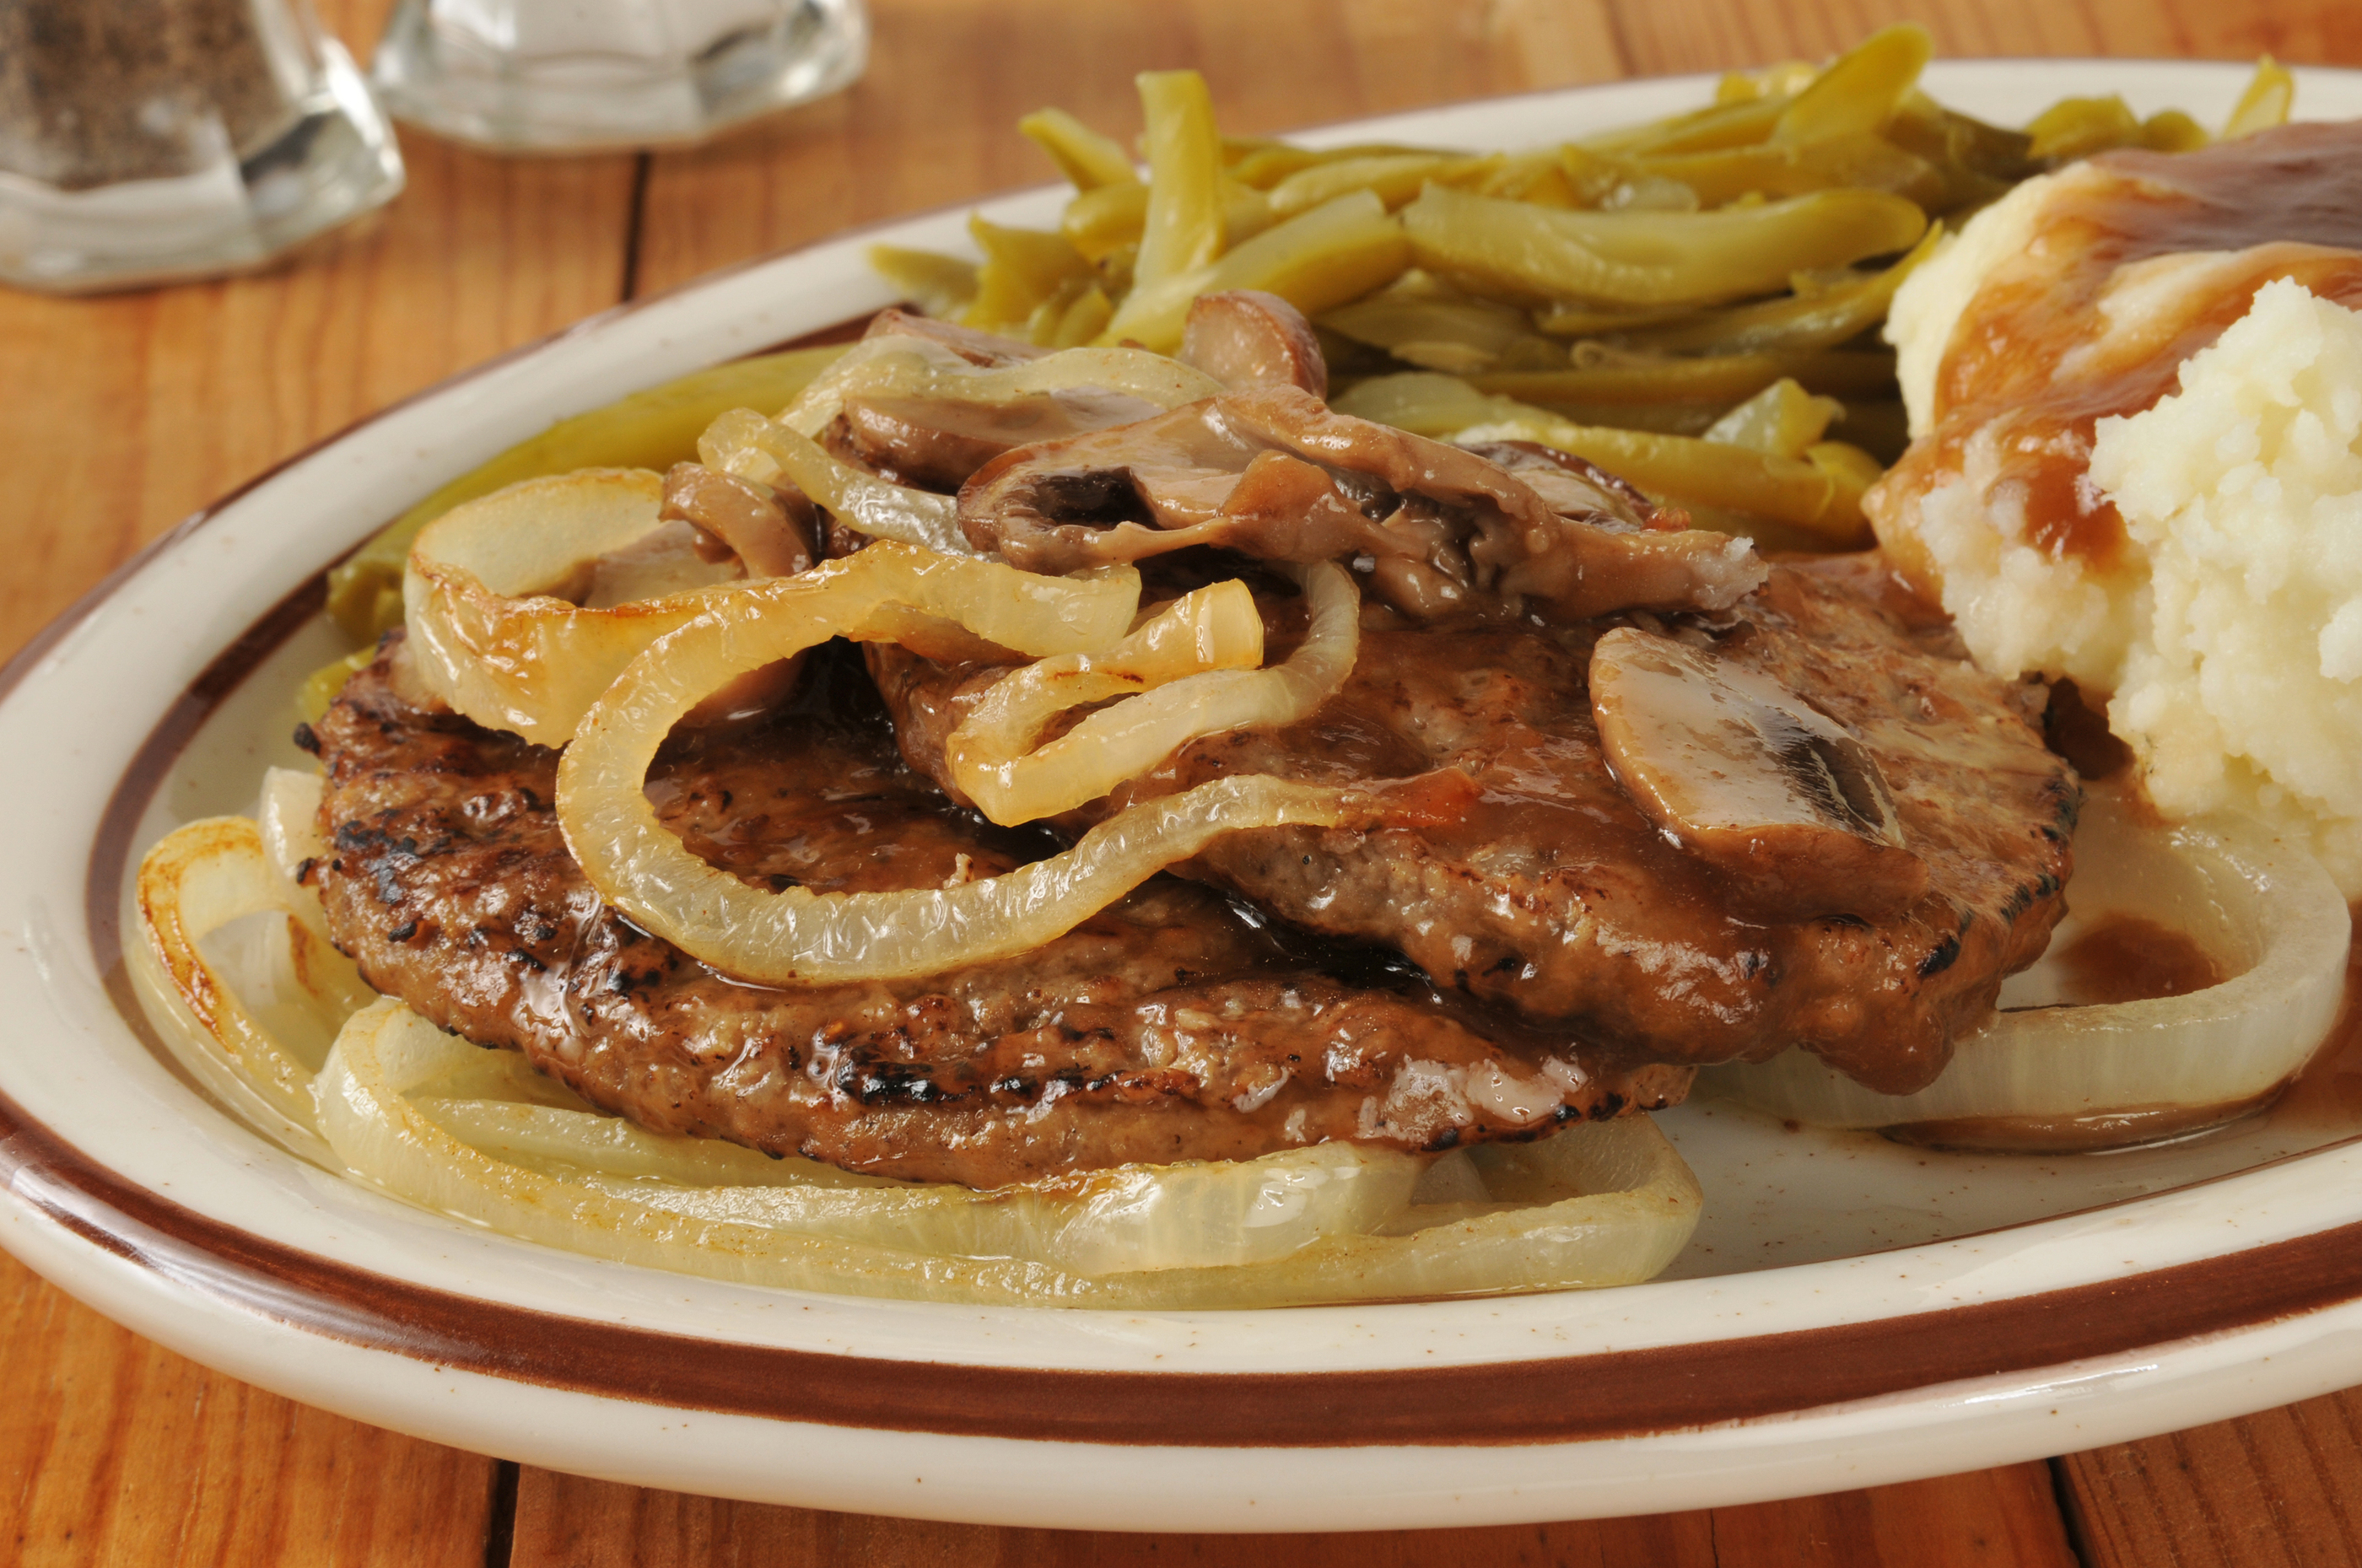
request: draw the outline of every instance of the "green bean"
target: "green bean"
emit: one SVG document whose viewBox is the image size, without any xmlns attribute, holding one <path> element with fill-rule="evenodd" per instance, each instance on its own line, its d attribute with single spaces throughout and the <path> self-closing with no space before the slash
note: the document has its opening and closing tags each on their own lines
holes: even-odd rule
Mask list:
<svg viewBox="0 0 2362 1568">
<path fill-rule="evenodd" d="M 928 315 L 949 318 L 961 315 L 977 297 L 978 268 L 974 263 L 930 252 L 880 244 L 872 246 L 866 254 L 869 264 L 908 300 Z"/>
<path fill-rule="evenodd" d="M 1843 400 L 1846 411 L 1841 425 L 1846 440 L 1886 464 L 1899 459 L 1909 442 L 1907 414 L 1900 400 L 1891 397 Z"/>
<path fill-rule="evenodd" d="M 1831 423 L 1844 414 L 1843 405 L 1834 398 L 1809 393 L 1792 378 L 1783 378 L 1729 411 L 1702 434 L 1704 440 L 1742 447 L 1786 458 L 1802 458 L 1809 447 L 1820 443 Z"/>
<path fill-rule="evenodd" d="M 1335 162 L 1402 156 L 1466 157 L 1440 149 L 1389 143 L 1361 144 L 1317 150 L 1267 138 L 1223 138 L 1224 171 L 1231 178 L 1253 188 L 1266 191 L 1304 170 Z"/>
<path fill-rule="evenodd" d="M 1809 391 L 1840 396 L 1882 392 L 1893 386 L 1893 356 L 1883 352 L 1827 349 L 1708 357 L 1672 357 L 1600 349 L 1587 356 L 1590 362 L 1554 371 L 1485 373 L 1468 378 L 1480 390 L 1546 405 L 1639 402 L 1709 403 L 1725 410 L 1787 376 Z"/>
<path fill-rule="evenodd" d="M 1064 109 L 1045 108 L 1020 118 L 1017 128 L 1043 149 L 1079 193 L 1108 186 L 1139 182 L 1132 162 L 1119 143 L 1091 129 Z"/>
<path fill-rule="evenodd" d="M 1830 63 L 1784 107 L 1768 139 L 1774 144 L 1792 146 L 1875 132 L 1890 119 L 1915 85 L 1933 53 L 1933 40 L 1926 28 L 1915 23 L 1900 23 L 1884 28 Z"/>
<path fill-rule="evenodd" d="M 1418 263 L 1476 288 L 1535 301 L 1573 299 L 1638 304 L 1710 304 L 1776 292 L 1794 272 L 1845 265 L 1873 255 L 1903 250 L 1920 237 L 1927 222 L 1915 204 L 1879 191 L 1831 191 L 1748 207 L 1682 215 L 1558 211 L 1430 186 L 1401 215 Z"/>
<path fill-rule="evenodd" d="M 1559 303 L 1536 307 L 1531 315 L 1537 330 L 1555 337 L 1617 337 L 1659 325 L 1686 321 L 1695 314 L 1690 307 L 1679 304 L 1650 307 L 1610 306 L 1582 303 Z"/>
<path fill-rule="evenodd" d="M 1942 234 L 1933 226 L 1918 244 L 1894 265 L 1872 273 L 1848 273 L 1840 282 L 1796 291 L 1786 297 L 1730 307 L 1660 326 L 1634 328 L 1622 334 L 1622 340 L 1635 348 L 1671 352 L 1750 353 L 1831 347 L 1851 340 L 1883 321 L 1896 287 L 1933 253 Z"/>
<path fill-rule="evenodd" d="M 1266 193 L 1274 211 L 1283 216 L 1291 216 L 1359 188 L 1372 190 L 1391 211 L 1412 200 L 1428 181 L 1447 177 L 1482 160 L 1446 155 L 1414 153 L 1382 155 L 1333 160 L 1308 167 L 1278 182 Z"/>
<path fill-rule="evenodd" d="M 1136 182 L 1129 185 L 1107 184 L 1080 193 L 1068 203 L 1061 217 L 1060 232 L 1077 251 L 1095 263 L 1124 247 L 1137 247 L 1144 229 L 1149 202 L 1149 186 Z"/>
<path fill-rule="evenodd" d="M 1403 362 L 1454 373 L 1501 369 L 1551 369 L 1568 363 L 1566 347 L 1533 331 L 1526 314 L 1509 305 L 1471 297 L 1421 273 L 1409 273 L 1389 288 L 1327 313 L 1318 324 L 1355 340 L 1385 349 Z"/>
<path fill-rule="evenodd" d="M 2030 157 L 2030 138 L 2024 133 L 2006 130 L 1947 109 L 1920 91 L 1913 92 L 1882 130 L 1883 137 L 1903 149 L 1926 160 L 1941 179 L 1945 192 L 1926 208 L 1934 215 L 1945 215 L 1986 204 L 2044 167 Z"/>
<path fill-rule="evenodd" d="M 2222 139 L 2235 139 L 2286 123 L 2293 103 L 2294 83 L 2291 74 L 2268 55 L 2260 58 L 2256 74 L 2229 116 Z"/>
<path fill-rule="evenodd" d="M 1455 439 L 1467 442 L 1526 438 L 1587 459 L 1630 481 L 1656 500 L 1749 513 L 1850 541 L 1860 528 L 1830 514 L 1838 502 L 1838 482 L 1814 462 L 1692 437 L 1577 425 L 1540 409 L 1521 407 L 1503 398 L 1494 418 L 1453 432 Z"/>
<path fill-rule="evenodd" d="M 2060 161 L 2078 159 L 2111 149 L 2140 145 L 2142 126 L 2121 96 L 2112 95 L 2103 98 L 2070 98 L 2059 101 L 2029 122 L 2030 155 L 2039 160 Z"/>
<path fill-rule="evenodd" d="M 1367 379 L 1332 396 L 1330 403 L 1334 411 L 1436 438 L 1446 437 L 1465 427 L 1488 422 L 1518 409 L 1510 400 L 1487 395 L 1461 378 L 1432 372 L 1407 372 Z"/>
<path fill-rule="evenodd" d="M 1026 322 L 1039 306 L 1070 284 L 1077 289 L 1096 280 L 1089 262 L 1063 235 L 994 225 L 980 216 L 971 216 L 968 229 L 986 259 L 977 271 L 977 293 L 960 317 L 966 324 L 990 330 L 1004 330 Z"/>
<path fill-rule="evenodd" d="M 1638 160 L 1627 165 L 1628 180 L 1654 178 L 1677 182 L 1693 192 L 1698 204 L 1712 208 L 1752 193 L 1777 199 L 1836 187 L 1889 191 L 1925 206 L 1940 199 L 1947 189 L 1943 174 L 1926 160 L 1905 150 L 1874 132 L 1853 132 L 1806 144 L 1766 146 Z"/>
<path fill-rule="evenodd" d="M 1145 219 L 1134 271 L 1136 287 L 1147 287 L 1207 266 L 1222 253 L 1225 240 L 1222 205 L 1220 193 L 1220 149 L 1209 94 L 1203 78 L 1193 71 L 1142 72 L 1136 80 L 1146 118 L 1145 144 L 1151 174 Z"/>
<path fill-rule="evenodd" d="M 2143 125 L 2142 140 L 2144 146 L 2155 150 L 2175 152 L 2193 150 L 2207 145 L 2213 139 L 2197 121 L 2182 111 L 2169 109 L 2153 114 Z"/>
<path fill-rule="evenodd" d="M 1649 124 L 1583 138 L 1579 145 L 1593 150 L 1633 156 L 1702 151 L 1759 144 L 1768 137 L 1786 106 L 1786 95 L 1723 104 Z"/>
<path fill-rule="evenodd" d="M 1280 295 L 1312 317 L 1393 282 L 1409 265 L 1409 247 L 1399 226 L 1374 194 L 1363 190 L 1342 196 L 1255 236 L 1212 265 L 1153 284 L 1135 283 L 1098 341 L 1113 344 L 1131 337 L 1153 349 L 1169 353 L 1178 346 L 1189 303 L 1200 293 L 1257 288 Z"/>
<path fill-rule="evenodd" d="M 1149 206 L 1149 186 L 1136 182 L 1130 185 L 1108 185 L 1076 196 L 1062 215 L 1060 232 L 1077 251 L 1097 264 L 1128 248 L 1136 248 L 1142 239 Z M 1228 242 L 1234 245 L 1271 226 L 1278 216 L 1263 193 L 1225 178 L 1216 185 L 1222 203 L 1222 227 Z"/>
</svg>

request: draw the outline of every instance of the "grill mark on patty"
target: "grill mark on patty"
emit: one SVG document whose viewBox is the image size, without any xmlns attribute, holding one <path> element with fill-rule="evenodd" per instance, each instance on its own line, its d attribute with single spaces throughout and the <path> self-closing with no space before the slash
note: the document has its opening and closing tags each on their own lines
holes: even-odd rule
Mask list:
<svg viewBox="0 0 2362 1568">
<path fill-rule="evenodd" d="M 1073 830 L 1121 805 L 1242 772 L 1408 790 L 1459 774 L 1467 808 L 1455 820 L 1354 833 L 1303 828 L 1253 830 L 1218 840 L 1185 868 L 1307 927 L 1400 950 L 1445 989 L 1602 1043 L 1623 1058 L 1704 1065 L 1804 1046 L 1875 1088 L 1896 1094 L 1925 1087 L 1948 1060 L 1951 1040 L 1988 1014 L 2003 977 L 2038 957 L 2059 914 L 2081 792 L 2069 766 L 2043 745 L 2039 689 L 1988 677 L 1957 657 L 1945 628 L 1914 623 L 1878 599 L 1878 573 L 1842 558 L 1826 565 L 1784 566 L 1727 617 L 1641 617 L 1775 679 L 1859 735 L 1887 778 L 1909 846 L 1929 865 L 1930 892 L 1901 916 L 1764 920 L 1708 867 L 1673 846 L 1633 804 L 1607 769 L 1588 699 L 1588 658 L 1598 637 L 1630 616 L 1572 624 L 1418 626 L 1367 610 L 1359 660 L 1342 690 L 1308 721 L 1277 732 L 1237 732 L 1201 739 L 1065 823 Z M 867 654 L 910 762 L 941 780 L 944 737 L 1001 669 L 942 667 L 882 644 Z M 1262 595 L 1275 659 L 1299 635 L 1293 604 Z"/>
<path fill-rule="evenodd" d="M 1562 1121 L 1669 1104 L 1687 1089 L 1686 1069 L 1618 1064 L 1528 1021 L 1440 993 L 1399 959 L 1355 943 L 1297 933 L 1209 889 L 1161 877 L 1034 955 L 917 980 L 787 990 L 749 986 L 721 976 L 602 906 L 565 849 L 553 810 L 557 754 L 400 698 L 384 657 L 349 683 L 315 733 L 330 777 L 320 820 L 335 851 L 315 872 L 334 937 L 373 985 L 478 1043 L 515 1048 L 595 1103 L 657 1130 L 704 1134 L 876 1174 L 985 1186 L 1134 1161 L 1247 1157 L 1308 1142 L 1348 1138 L 1407 1148 L 1540 1135 Z M 941 885 L 953 876 L 989 876 L 1055 847 L 1047 833 L 998 829 L 953 804 L 902 764 L 856 655 L 821 654 L 793 709 L 759 729 L 686 736 L 667 745 L 647 786 L 660 816 L 693 851 L 760 887 L 790 880 L 823 891 Z M 1531 1083 L 1546 1057 L 1579 1064 L 1580 1085 L 1526 1124 L 1476 1104 L 1395 1092 L 1408 1069 L 1499 1067 Z M 1376 1107 L 1376 1133 L 1363 1136 L 1365 1103 Z"/>
</svg>

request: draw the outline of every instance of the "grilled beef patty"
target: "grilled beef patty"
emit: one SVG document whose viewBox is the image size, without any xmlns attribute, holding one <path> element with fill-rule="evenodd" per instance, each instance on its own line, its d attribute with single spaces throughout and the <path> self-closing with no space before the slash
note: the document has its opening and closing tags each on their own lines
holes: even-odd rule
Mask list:
<svg viewBox="0 0 2362 1568">
<path fill-rule="evenodd" d="M 1768 583 L 1726 616 L 1620 615 L 1572 624 L 1418 625 L 1380 608 L 1368 609 L 1358 661 L 1343 690 L 1309 720 L 1281 731 L 1231 733 L 1198 740 L 1069 823 L 1232 773 L 1264 773 L 1333 783 L 1389 779 L 1444 801 L 1456 782 L 1466 807 L 1449 821 L 1364 832 L 1280 827 L 1228 835 L 1182 870 L 1228 887 L 1292 922 L 1399 949 L 1442 988 L 1602 1043 L 1623 1058 L 1704 1065 L 1804 1046 L 1878 1089 L 1900 1093 L 1924 1087 L 1948 1060 L 1951 1039 L 1992 1008 L 2002 977 L 2038 957 L 2059 914 L 2080 792 L 2070 767 L 2043 746 L 2040 688 L 1986 677 L 1961 660 L 1937 625 L 1913 625 L 1881 601 L 1874 562 L 1773 567 Z M 1637 624 L 1690 640 L 1795 692 L 1860 737 L 1890 785 L 1906 844 L 1927 867 L 1926 891 L 1898 914 L 1782 915 L 1673 843 L 1635 804 L 1608 769 L 1587 691 L 1591 651 L 1609 628 Z M 944 779 L 943 738 L 1003 669 L 936 666 L 897 647 L 875 646 L 868 656 L 912 765 Z M 1290 643 L 1289 605 L 1264 596 L 1275 656 Z"/>
<path fill-rule="evenodd" d="M 1686 1068 L 1616 1064 L 1551 1031 L 1435 989 L 1399 962 L 1295 938 L 1205 887 L 1161 877 L 1035 954 L 920 979 L 789 990 L 730 980 L 603 907 L 564 846 L 553 808 L 557 753 L 403 700 L 385 655 L 350 682 L 315 733 L 329 778 L 320 822 L 333 854 L 310 869 L 337 942 L 375 987 L 480 1045 L 518 1049 L 596 1104 L 657 1131 L 698 1133 L 875 1174 L 986 1186 L 1124 1163 L 1244 1157 L 1334 1138 L 1416 1149 L 1539 1134 L 1565 1121 L 1669 1104 L 1687 1089 Z M 676 736 L 646 786 L 662 819 L 698 854 L 759 886 L 849 891 L 922 887 L 992 875 L 1055 848 L 1042 834 L 994 830 L 904 766 L 857 658 L 844 649 L 817 655 L 793 708 L 756 729 Z"/>
</svg>

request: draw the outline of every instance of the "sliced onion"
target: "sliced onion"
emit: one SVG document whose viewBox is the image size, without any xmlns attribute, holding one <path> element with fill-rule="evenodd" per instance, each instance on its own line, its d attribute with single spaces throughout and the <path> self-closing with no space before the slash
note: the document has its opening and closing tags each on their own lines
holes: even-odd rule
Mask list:
<svg viewBox="0 0 2362 1568">
<path fill-rule="evenodd" d="M 1906 1097 L 1876 1094 L 1798 1050 L 1759 1065 L 1709 1068 L 1697 1087 L 1782 1116 L 1827 1126 L 1885 1129 L 1952 1146 L 2029 1150 L 2103 1147 L 2150 1140 L 2213 1124 L 2264 1103 L 2303 1066 L 2335 1022 L 2351 936 L 2349 910 L 2325 871 L 2299 845 L 2248 822 L 2213 821 L 2165 829 L 2143 826 L 2121 801 L 2097 794 L 2088 801 L 2074 843 L 2073 914 L 2053 940 L 2052 957 L 2008 983 L 1992 1022 L 1959 1043 L 1950 1065 L 1929 1088 Z M 2232 977 L 2187 995 L 2099 1005 L 2057 1005 L 2056 961 L 2079 927 L 2121 911 L 2186 932 Z"/>
<path fill-rule="evenodd" d="M 387 1000 L 354 1017 L 321 1076 L 322 1128 L 354 1171 L 414 1201 L 527 1239 L 622 1261 L 770 1285 L 947 1300 L 1120 1308 L 1249 1307 L 1631 1283 L 1661 1270 L 1684 1242 L 1700 1209 L 1695 1180 L 1645 1117 L 1573 1128 L 1540 1143 L 1456 1153 L 1443 1175 L 1460 1177 L 1462 1202 L 1418 1203 L 1437 1184 L 1423 1157 L 1329 1143 L 1241 1162 L 1124 1167 L 985 1191 L 886 1182 L 691 1139 L 654 1135 L 566 1104 L 563 1091 L 486 1056 Z"/>
<path fill-rule="evenodd" d="M 1202 371 L 1162 354 L 1124 347 L 1081 347 L 1001 367 L 977 367 L 942 344 L 903 334 L 862 340 L 821 375 L 778 416 L 778 422 L 806 436 L 816 436 L 842 413 L 847 397 L 939 397 L 988 404 L 1005 404 L 1057 392 L 1087 390 L 1120 393 L 1168 411 L 1222 392 L 1222 385 Z"/>
<path fill-rule="evenodd" d="M 1293 823 L 1332 826 L 1349 814 L 1343 792 L 1259 776 L 1227 778 L 1124 812 L 1094 828 L 1072 850 L 1003 875 L 946 888 L 852 895 L 761 891 L 695 857 L 658 822 L 642 790 L 662 740 L 701 696 L 738 675 L 835 635 L 873 639 L 881 634 L 871 613 L 888 602 L 952 619 L 986 639 L 1037 656 L 1114 642 L 1105 620 L 1087 628 L 1040 616 L 1034 606 L 1082 601 L 1102 586 L 1073 579 L 1036 578 L 1007 567 L 881 544 L 804 575 L 741 590 L 725 606 L 667 636 L 627 668 L 587 713 L 559 767 L 556 811 L 570 851 L 602 897 L 649 931 L 734 977 L 769 983 L 830 983 L 923 975 L 1036 949 L 1226 832 Z M 1101 583 L 1126 582 L 1136 597 L 1137 577 L 1128 571 Z"/>
<path fill-rule="evenodd" d="M 306 862 L 325 859 L 330 850 L 317 823 L 326 780 L 317 770 L 274 767 L 266 770 L 256 822 L 265 858 L 286 885 L 293 911 L 324 940 L 327 937 L 326 917 L 318 898 L 297 888 Z"/>
<path fill-rule="evenodd" d="M 170 834 L 143 857 L 137 878 L 136 903 L 142 940 L 130 945 L 126 964 L 152 1019 L 177 1059 L 215 1096 L 285 1146 L 315 1158 L 326 1156 L 315 1131 L 313 1081 L 327 1043 L 346 1018 L 373 995 L 325 937 L 316 899 L 281 873 L 255 821 L 235 816 L 200 820 Z M 223 962 L 208 956 L 199 944 L 248 916 L 284 916 L 252 933 L 256 940 Z"/>
<path fill-rule="evenodd" d="M 1261 625 L 1246 587 L 1235 580 L 1191 593 L 1106 655 L 1070 655 L 1030 666 L 993 686 L 946 741 L 946 758 L 953 779 L 990 820 L 1006 825 L 1051 816 L 1102 796 L 1198 737 L 1246 727 L 1280 727 L 1308 717 L 1339 689 L 1352 668 L 1358 646 L 1360 596 L 1348 570 L 1325 561 L 1299 570 L 1311 612 L 1308 637 L 1288 659 L 1270 669 L 1251 668 L 1261 657 Z M 1069 708 L 1132 693 L 1128 700 L 1092 713 L 1064 736 L 1029 751 L 1048 720 Z"/>
<path fill-rule="evenodd" d="M 699 453 L 705 465 L 758 483 L 770 483 L 785 478 L 845 526 L 874 538 L 897 541 L 955 556 L 976 555 L 958 525 L 955 498 L 891 483 L 837 459 L 793 427 L 742 408 L 720 415 L 699 439 Z"/>
<path fill-rule="evenodd" d="M 650 642 L 703 612 L 732 586 L 708 586 L 602 608 L 581 608 L 555 594 L 581 578 L 599 558 L 635 545 L 661 525 L 662 480 L 646 469 L 588 469 L 559 477 L 527 480 L 456 508 L 425 527 L 412 548 L 403 586 L 409 656 L 422 683 L 461 713 L 488 727 L 512 731 L 543 745 L 562 745 L 590 701 Z"/>
</svg>

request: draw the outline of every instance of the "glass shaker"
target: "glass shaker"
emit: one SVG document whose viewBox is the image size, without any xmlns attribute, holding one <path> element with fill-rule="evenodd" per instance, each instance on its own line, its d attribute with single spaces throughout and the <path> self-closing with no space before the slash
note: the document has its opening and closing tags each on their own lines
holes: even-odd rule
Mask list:
<svg viewBox="0 0 2362 1568">
<path fill-rule="evenodd" d="M 388 127 L 346 51 L 322 30 L 300 0 L 0 0 L 0 281 L 52 293 L 93 292 L 248 268 L 392 199 L 403 186 L 403 165 Z"/>
<path fill-rule="evenodd" d="M 457 140 L 505 152 L 573 152 L 691 143 L 746 119 L 827 94 L 853 83 L 866 65 L 869 28 L 864 0 L 399 0 L 371 64 L 371 80 L 392 116 Z"/>
</svg>

